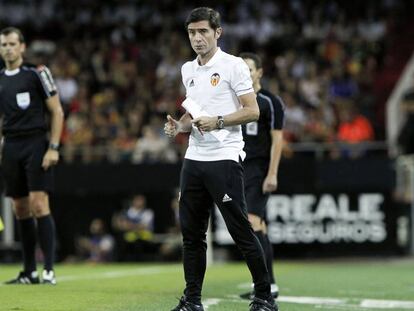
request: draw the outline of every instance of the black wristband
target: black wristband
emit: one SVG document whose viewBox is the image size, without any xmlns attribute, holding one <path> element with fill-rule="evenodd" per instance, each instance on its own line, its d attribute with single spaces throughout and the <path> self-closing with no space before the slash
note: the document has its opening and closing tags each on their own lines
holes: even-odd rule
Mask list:
<svg viewBox="0 0 414 311">
<path fill-rule="evenodd" d="M 56 151 L 60 150 L 59 149 L 59 144 L 50 143 L 49 145 L 49 149 Z"/>
</svg>

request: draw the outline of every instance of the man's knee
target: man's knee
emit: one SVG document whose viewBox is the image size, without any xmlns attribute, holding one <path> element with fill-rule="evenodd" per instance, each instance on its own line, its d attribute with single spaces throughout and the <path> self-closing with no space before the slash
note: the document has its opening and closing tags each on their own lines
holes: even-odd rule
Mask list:
<svg viewBox="0 0 414 311">
<path fill-rule="evenodd" d="M 207 248 L 207 243 L 206 238 L 202 238 L 201 236 L 199 237 L 195 237 L 189 238 L 183 237 L 183 249 L 188 250 L 192 250 L 205 251 Z"/>
<path fill-rule="evenodd" d="M 196 232 L 193 230 L 187 230 L 183 228 L 182 229 L 183 242 L 188 241 L 194 243 L 200 241 L 206 241 L 207 237 L 207 234 L 205 233 L 200 232 Z"/>
<path fill-rule="evenodd" d="M 23 198 L 13 199 L 13 208 L 17 219 L 26 219 L 32 217 L 32 215 L 29 204 L 29 201 L 27 197 Z"/>
<path fill-rule="evenodd" d="M 248 219 L 253 229 L 253 231 L 262 231 L 263 227 L 263 221 L 259 216 L 252 214 L 248 214 Z"/>
<path fill-rule="evenodd" d="M 33 215 L 38 218 L 50 214 L 49 203 L 49 201 L 47 193 L 43 192 L 31 192 L 29 195 L 29 203 L 30 209 Z"/>
</svg>

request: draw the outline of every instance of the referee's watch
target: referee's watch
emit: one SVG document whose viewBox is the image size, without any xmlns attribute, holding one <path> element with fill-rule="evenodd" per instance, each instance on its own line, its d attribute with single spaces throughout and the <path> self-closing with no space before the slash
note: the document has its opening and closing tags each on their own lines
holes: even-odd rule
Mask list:
<svg viewBox="0 0 414 311">
<path fill-rule="evenodd" d="M 224 127 L 224 120 L 223 116 L 218 116 L 217 119 L 216 125 L 217 129 L 223 129 Z"/>
<path fill-rule="evenodd" d="M 50 142 L 49 147 L 50 150 L 59 151 L 59 144 L 51 143 Z"/>
</svg>

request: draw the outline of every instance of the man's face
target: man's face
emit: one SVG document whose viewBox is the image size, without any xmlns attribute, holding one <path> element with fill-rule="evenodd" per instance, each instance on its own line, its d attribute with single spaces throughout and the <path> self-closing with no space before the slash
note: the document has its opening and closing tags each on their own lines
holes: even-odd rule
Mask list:
<svg viewBox="0 0 414 311">
<path fill-rule="evenodd" d="M 25 44 L 19 41 L 19 37 L 17 33 L 12 32 L 7 35 L 0 35 L 0 53 L 5 62 L 9 62 L 12 63 L 21 58 L 23 53 L 25 50 Z"/>
<path fill-rule="evenodd" d="M 208 21 L 201 21 L 195 22 L 189 24 L 187 28 L 188 33 L 191 45 L 194 51 L 199 55 L 203 56 L 207 54 L 217 47 L 217 41 L 221 34 L 221 28 L 218 28 L 215 30 L 211 28 Z"/>
<path fill-rule="evenodd" d="M 133 198 L 133 205 L 136 209 L 140 209 L 145 207 L 145 203 L 146 203 L 145 197 L 141 195 L 138 195 Z"/>
<path fill-rule="evenodd" d="M 260 81 L 261 77 L 262 77 L 263 71 L 262 69 L 257 69 L 255 63 L 252 59 L 247 58 L 245 59 L 244 60 L 247 65 L 248 65 L 250 72 L 251 77 L 253 84 L 254 84 Z"/>
</svg>

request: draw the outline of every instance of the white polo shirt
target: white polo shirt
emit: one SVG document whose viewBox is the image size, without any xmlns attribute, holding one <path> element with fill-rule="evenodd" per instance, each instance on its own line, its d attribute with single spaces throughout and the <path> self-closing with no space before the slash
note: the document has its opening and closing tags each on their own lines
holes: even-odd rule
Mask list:
<svg viewBox="0 0 414 311">
<path fill-rule="evenodd" d="M 224 116 L 232 113 L 242 108 L 241 104 L 239 103 L 238 96 L 254 92 L 248 66 L 240 57 L 236 57 L 222 51 L 219 47 L 213 57 L 203 66 L 199 65 L 197 59 L 187 62 L 183 65 L 181 70 L 183 83 L 186 89 L 186 96 L 190 98 L 194 101 L 206 112 L 212 116 Z M 238 162 L 240 156 L 243 160 L 245 156 L 243 149 L 244 143 L 240 124 L 236 126 L 224 127 L 230 132 L 222 142 L 206 131 L 203 136 L 193 125 L 189 141 L 189 145 L 185 155 L 186 159 L 201 161 L 234 160 Z"/>
</svg>

